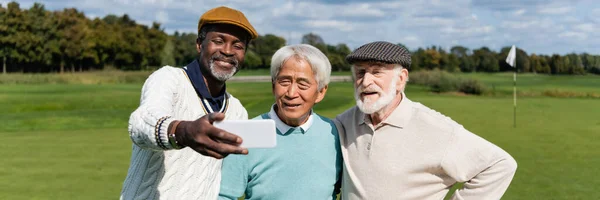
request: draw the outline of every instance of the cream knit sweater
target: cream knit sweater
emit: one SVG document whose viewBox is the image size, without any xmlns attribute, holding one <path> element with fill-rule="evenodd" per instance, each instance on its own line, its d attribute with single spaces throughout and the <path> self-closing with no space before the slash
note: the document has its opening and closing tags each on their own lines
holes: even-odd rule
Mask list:
<svg viewBox="0 0 600 200">
<path fill-rule="evenodd" d="M 140 105 L 131 115 L 128 128 L 133 144 L 131 161 L 121 194 L 120 199 L 124 200 L 137 199 L 143 200 L 154 199 L 179 199 L 184 200 L 188 199 L 201 200 L 207 199 L 211 200 L 217 198 L 219 190 L 221 161 L 210 157 L 204 156 L 189 148 L 174 150 L 168 142 L 167 133 L 168 125 L 174 120 L 195 120 L 206 114 L 196 93 L 191 83 L 181 68 L 166 66 L 153 73 L 146 81 L 142 89 Z M 247 112 L 238 99 L 227 93 L 228 106 L 225 111 L 226 119 L 248 119 Z M 165 121 L 163 117 L 169 117 Z"/>
</svg>

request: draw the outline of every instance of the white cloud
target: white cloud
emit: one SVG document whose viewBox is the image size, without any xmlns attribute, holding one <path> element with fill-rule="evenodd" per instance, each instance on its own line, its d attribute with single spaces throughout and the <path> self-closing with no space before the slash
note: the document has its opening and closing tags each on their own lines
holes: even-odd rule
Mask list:
<svg viewBox="0 0 600 200">
<path fill-rule="evenodd" d="M 328 44 L 345 43 L 352 48 L 377 40 L 385 40 L 396 43 L 402 43 L 413 49 L 434 45 L 445 47 L 460 45 L 473 49 L 485 46 L 492 48 L 505 46 L 513 43 L 532 49 L 525 49 L 530 53 L 567 52 L 590 49 L 600 52 L 600 5 L 590 0 L 569 2 L 554 0 L 455 0 L 451 1 L 435 0 L 340 1 L 326 3 L 321 0 L 300 1 L 296 0 L 252 0 L 111 0 L 107 1 L 87 0 L 44 0 L 47 9 L 60 10 L 66 7 L 75 7 L 89 16 L 103 17 L 109 14 L 121 15 L 126 13 L 136 22 L 149 25 L 154 21 L 160 22 L 167 32 L 194 32 L 199 16 L 208 9 L 223 5 L 242 11 L 260 34 L 273 34 L 283 37 L 291 43 L 298 43 L 303 35 L 310 32 L 318 33 Z M 33 5 L 34 0 L 19 0 L 22 9 Z M 7 0 L 1 0 L 3 6 L 7 5 Z"/>
<path fill-rule="evenodd" d="M 161 23 L 168 23 L 169 21 L 169 16 L 167 12 L 163 11 L 159 11 L 156 15 L 156 21 L 160 22 Z"/>
<path fill-rule="evenodd" d="M 581 19 L 577 17 L 573 16 L 561 16 L 561 18 L 560 22 L 564 23 L 571 24 L 577 23 L 581 21 Z"/>
<path fill-rule="evenodd" d="M 385 16 L 386 13 L 382 10 L 373 6 L 370 4 L 366 3 L 337 5 L 323 4 L 316 2 L 297 2 L 289 1 L 276 8 L 272 11 L 273 16 L 280 17 L 291 16 L 301 18 L 322 19 L 327 20 L 335 18 L 343 18 L 352 17 L 359 18 L 364 17 L 368 19 L 371 18 L 377 18 Z"/>
<path fill-rule="evenodd" d="M 560 6 L 562 7 L 543 7 L 538 10 L 538 13 L 543 14 L 547 14 L 556 15 L 565 14 L 571 12 L 573 9 L 574 8 L 570 6 L 564 7 Z"/>
<path fill-rule="evenodd" d="M 521 9 L 514 11 L 514 13 L 513 14 L 517 16 L 519 16 L 523 15 L 526 11 L 526 9 Z"/>
<path fill-rule="evenodd" d="M 534 25 L 538 24 L 540 22 L 538 21 L 504 21 L 503 23 L 502 21 L 501 27 L 511 29 L 527 29 Z"/>
<path fill-rule="evenodd" d="M 406 23 L 411 26 L 420 27 L 433 27 L 437 28 L 450 26 L 454 24 L 454 20 L 452 19 L 443 18 L 437 17 L 417 17 L 419 18 L 414 18 L 410 20 L 410 23 Z"/>
<path fill-rule="evenodd" d="M 582 23 L 584 24 L 579 24 L 574 26 L 575 29 L 586 32 L 593 32 L 597 31 L 598 27 L 598 25 L 590 23 Z"/>
<path fill-rule="evenodd" d="M 308 20 L 303 23 L 303 25 L 310 28 L 325 29 L 329 29 L 345 31 L 350 31 L 354 29 L 353 26 L 348 23 L 343 21 L 333 20 Z"/>
<path fill-rule="evenodd" d="M 386 13 L 380 9 L 376 8 L 373 8 L 370 4 L 364 3 L 356 5 L 342 7 L 342 10 L 339 12 L 340 16 L 344 16 L 363 17 L 383 17 Z"/>
<path fill-rule="evenodd" d="M 560 33 L 558 36 L 561 38 L 571 38 L 581 40 L 583 40 L 587 38 L 587 34 L 578 32 L 570 31 L 565 31 L 567 32 Z"/>
<path fill-rule="evenodd" d="M 473 27 L 464 27 L 460 28 L 454 27 L 448 27 L 441 30 L 443 31 L 441 32 L 450 34 L 467 35 L 473 35 L 491 33 L 493 30 L 494 32 L 494 27 L 489 25 L 485 25 L 487 26 Z"/>
</svg>

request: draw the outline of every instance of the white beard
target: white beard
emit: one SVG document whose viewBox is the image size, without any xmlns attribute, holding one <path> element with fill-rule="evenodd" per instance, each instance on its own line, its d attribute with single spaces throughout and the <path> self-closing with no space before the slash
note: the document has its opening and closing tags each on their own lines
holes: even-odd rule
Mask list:
<svg viewBox="0 0 600 200">
<path fill-rule="evenodd" d="M 366 89 L 359 87 L 355 88 L 355 95 L 354 95 L 356 102 L 357 107 L 365 114 L 372 114 L 382 110 L 386 106 L 390 104 L 393 100 L 397 93 L 396 89 L 398 89 L 396 85 L 399 80 L 399 77 L 395 76 L 391 82 L 391 86 L 386 94 L 381 88 L 375 86 L 368 89 L 376 90 L 380 97 L 374 102 L 367 98 L 364 99 L 364 101 L 360 99 L 360 93 Z"/>
<path fill-rule="evenodd" d="M 221 71 L 217 71 L 215 68 L 213 59 L 212 58 L 209 62 L 210 71 L 213 76 L 218 80 L 221 81 L 225 81 L 232 77 L 236 72 L 238 68 L 236 67 L 238 66 L 234 66 L 234 69 L 230 71 L 232 72 Z"/>
</svg>

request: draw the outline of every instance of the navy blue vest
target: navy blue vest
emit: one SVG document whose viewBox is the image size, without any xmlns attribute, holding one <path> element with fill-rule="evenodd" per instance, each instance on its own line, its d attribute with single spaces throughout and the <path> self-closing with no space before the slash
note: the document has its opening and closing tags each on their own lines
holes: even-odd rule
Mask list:
<svg viewBox="0 0 600 200">
<path fill-rule="evenodd" d="M 226 95 L 225 90 L 226 92 L 226 87 L 223 88 L 215 98 L 210 93 L 206 84 L 204 80 L 203 75 L 200 69 L 200 65 L 197 59 L 194 59 L 194 61 L 187 65 L 184 69 L 194 88 L 197 94 L 200 98 L 202 105 L 207 112 L 207 113 L 218 112 L 223 112 L 227 106 Z"/>
</svg>

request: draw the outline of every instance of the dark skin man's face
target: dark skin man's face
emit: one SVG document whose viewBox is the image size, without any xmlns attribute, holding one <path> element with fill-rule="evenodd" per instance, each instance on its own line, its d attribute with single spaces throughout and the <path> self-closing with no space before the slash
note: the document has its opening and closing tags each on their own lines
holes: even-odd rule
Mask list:
<svg viewBox="0 0 600 200">
<path fill-rule="evenodd" d="M 241 64 L 243 63 L 247 46 L 246 45 L 247 32 L 243 29 L 237 26 L 225 24 L 216 24 L 213 29 L 206 34 L 206 38 L 202 41 L 197 41 L 197 50 L 200 57 L 199 61 L 202 63 L 203 71 L 208 72 L 217 80 L 223 82 L 230 78 L 238 71 Z"/>
</svg>

